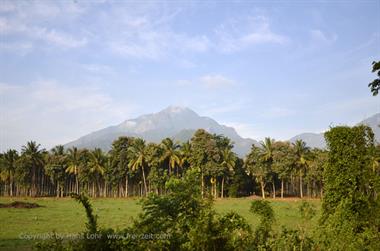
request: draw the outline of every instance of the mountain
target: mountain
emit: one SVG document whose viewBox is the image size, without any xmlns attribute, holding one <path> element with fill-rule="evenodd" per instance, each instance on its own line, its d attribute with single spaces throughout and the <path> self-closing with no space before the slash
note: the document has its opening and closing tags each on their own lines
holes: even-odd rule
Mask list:
<svg viewBox="0 0 380 251">
<path fill-rule="evenodd" d="M 324 138 L 324 134 L 322 133 L 316 134 L 318 133 L 304 133 L 296 136 L 290 139 L 289 141 L 293 143 L 297 140 L 301 139 L 306 142 L 306 144 L 310 147 L 322 148 L 326 148 L 326 143 Z M 375 135 L 375 141 L 379 143 L 380 143 L 380 113 L 378 113 L 358 123 L 357 125 L 366 125 L 372 128 L 373 131 Z"/>
<path fill-rule="evenodd" d="M 117 125 L 108 127 L 94 132 L 84 136 L 76 140 L 66 144 L 65 147 L 70 147 L 75 146 L 79 148 L 84 148 L 93 149 L 97 147 L 101 148 L 106 151 L 110 150 L 112 142 L 120 136 L 129 136 L 140 137 L 149 142 L 153 142 L 157 143 L 167 137 L 183 142 L 189 140 L 193 135 L 196 130 L 201 128 L 206 130 L 211 133 L 221 134 L 230 138 L 234 143 L 234 151 L 240 156 L 244 156 L 250 149 L 253 144 L 258 145 L 257 141 L 240 137 L 237 133 L 234 128 L 221 125 L 211 118 L 200 116 L 189 108 L 171 106 L 157 113 L 144 115 L 134 119 L 127 120 Z"/>
<path fill-rule="evenodd" d="M 289 140 L 292 144 L 293 143 L 298 140 L 304 140 L 302 141 L 306 142 L 307 146 L 314 148 L 322 148 L 320 149 L 326 148 L 326 143 L 324 138 L 324 134 L 322 133 L 316 134 L 318 133 L 303 133 L 293 137 Z"/>
<path fill-rule="evenodd" d="M 372 128 L 373 131 L 375 135 L 375 139 L 379 144 L 380 142 L 380 113 L 378 113 L 360 122 L 359 124 L 362 124 L 367 125 Z"/>
</svg>

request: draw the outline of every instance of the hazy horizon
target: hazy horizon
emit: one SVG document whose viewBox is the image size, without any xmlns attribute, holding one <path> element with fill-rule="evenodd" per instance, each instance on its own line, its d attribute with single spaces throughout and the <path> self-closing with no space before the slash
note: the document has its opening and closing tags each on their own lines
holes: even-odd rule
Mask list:
<svg viewBox="0 0 380 251">
<path fill-rule="evenodd" d="M 351 125 L 380 112 L 380 98 L 372 96 L 367 86 L 376 76 L 371 71 L 371 62 L 380 59 L 380 0 L 355 2 L 350 1 L 332 2 L 222 2 L 172 2 L 58 1 L 1 1 L 0 9 L 0 151 L 10 148 L 18 149 L 29 140 L 35 140 L 47 149 L 55 145 L 69 142 L 89 133 L 144 114 L 157 112 L 171 105 L 188 107 L 200 115 L 214 118 L 218 123 L 234 127 L 240 136 L 260 140 L 267 136 L 280 140 L 286 140 L 298 134 L 308 132 L 321 132 L 333 124 Z"/>
</svg>

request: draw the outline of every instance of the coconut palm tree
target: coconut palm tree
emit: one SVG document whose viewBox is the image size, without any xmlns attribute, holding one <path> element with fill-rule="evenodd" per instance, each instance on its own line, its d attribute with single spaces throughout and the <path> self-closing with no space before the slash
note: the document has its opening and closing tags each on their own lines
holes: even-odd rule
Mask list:
<svg viewBox="0 0 380 251">
<path fill-rule="evenodd" d="M 224 196 L 224 187 L 225 173 L 231 172 L 234 170 L 236 162 L 236 155 L 228 148 L 226 148 L 221 151 L 221 157 L 222 163 L 221 161 L 221 166 L 224 172 L 223 176 L 222 174 L 221 191 L 221 198 L 225 197 Z"/>
<path fill-rule="evenodd" d="M 180 164 L 181 163 L 180 158 L 180 154 L 178 150 L 179 146 L 178 144 L 174 143 L 172 139 L 168 138 L 164 138 L 166 139 L 162 140 L 161 146 L 163 150 L 163 154 L 161 158 L 161 162 L 168 161 L 169 175 L 169 177 L 171 173 L 171 169 L 174 169 L 177 165 L 177 177 L 178 175 L 178 167 Z"/>
<path fill-rule="evenodd" d="M 303 198 L 303 176 L 306 168 L 308 164 L 307 158 L 307 154 L 310 152 L 310 148 L 306 146 L 306 144 L 305 142 L 301 140 L 297 140 L 293 145 L 296 156 L 296 165 L 299 171 L 300 185 L 300 197 Z"/>
<path fill-rule="evenodd" d="M 147 159 L 146 149 L 146 145 L 144 140 L 140 138 L 138 138 L 133 141 L 132 145 L 128 148 L 130 161 L 127 166 L 134 171 L 139 169 L 140 167 L 142 171 L 145 194 L 147 194 L 147 187 L 145 173 L 145 169 L 144 171 L 147 162 L 146 157 Z"/>
<path fill-rule="evenodd" d="M 19 157 L 17 151 L 12 149 L 10 149 L 2 155 L 1 162 L 1 177 L 3 181 L 8 182 L 8 188 L 9 196 L 13 196 L 13 191 L 14 179 L 16 168 L 16 163 Z"/>
<path fill-rule="evenodd" d="M 183 169 L 187 167 L 189 167 L 190 163 L 191 151 L 191 145 L 189 141 L 185 142 L 180 146 L 180 162 L 179 166 Z"/>
<path fill-rule="evenodd" d="M 261 148 L 262 146 L 261 152 L 261 156 L 264 161 L 268 167 L 268 170 L 272 171 L 273 158 L 274 152 L 274 148 L 275 140 L 268 137 L 266 137 L 264 141 L 265 142 L 261 142 Z M 272 177 L 272 185 L 273 195 L 274 199 L 276 197 L 275 182 L 275 177 Z"/>
<path fill-rule="evenodd" d="M 94 197 L 96 197 L 95 184 L 97 187 L 99 192 L 100 188 L 100 180 L 104 174 L 107 163 L 107 157 L 100 148 L 95 148 L 94 150 L 89 152 L 89 160 L 88 164 L 89 170 L 89 174 L 92 180 L 92 192 Z"/>
<path fill-rule="evenodd" d="M 75 181 L 76 185 L 75 189 L 77 194 L 79 194 L 79 181 L 80 169 L 83 162 L 81 160 L 82 151 L 79 150 L 75 147 L 71 147 L 73 148 L 68 149 L 67 153 L 67 157 L 68 165 L 65 171 L 67 173 L 71 174 L 75 176 Z"/>
<path fill-rule="evenodd" d="M 46 155 L 46 162 L 45 169 L 46 173 L 50 178 L 52 183 L 56 184 L 56 196 L 61 198 L 64 194 L 65 186 L 64 187 L 66 177 L 65 172 L 67 165 L 66 156 L 64 151 L 64 147 L 61 145 L 57 145 L 59 146 L 56 146 L 52 149 L 50 154 Z"/>
<path fill-rule="evenodd" d="M 22 166 L 25 168 L 29 169 L 29 170 L 31 177 L 31 185 L 30 194 L 31 196 L 35 196 L 39 194 L 39 186 L 38 182 L 42 180 L 44 174 L 43 170 L 44 162 L 44 157 L 45 149 L 41 149 L 41 145 L 36 143 L 35 141 L 31 141 L 26 144 L 27 145 L 22 146 L 22 151 L 21 149 L 22 157 Z"/>
</svg>

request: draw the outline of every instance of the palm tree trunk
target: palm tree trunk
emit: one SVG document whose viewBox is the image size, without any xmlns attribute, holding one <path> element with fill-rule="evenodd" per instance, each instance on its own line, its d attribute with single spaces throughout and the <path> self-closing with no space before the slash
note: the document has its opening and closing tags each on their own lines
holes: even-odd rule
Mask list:
<svg viewBox="0 0 380 251">
<path fill-rule="evenodd" d="M 59 185 L 57 181 L 56 194 L 57 199 L 59 196 Z"/>
<path fill-rule="evenodd" d="M 264 184 L 263 179 L 262 181 L 262 177 L 260 181 L 262 196 L 262 198 L 265 199 L 265 191 L 264 186 L 265 188 Z"/>
<path fill-rule="evenodd" d="M 13 197 L 13 179 L 11 179 L 10 186 L 10 196 Z"/>
<path fill-rule="evenodd" d="M 147 195 L 147 187 L 145 175 L 144 167 L 142 165 L 142 169 L 143 179 L 145 191 L 145 195 Z"/>
<path fill-rule="evenodd" d="M 302 172 L 300 169 L 300 197 L 303 198 L 303 184 L 302 179 L 303 181 L 302 176 Z"/>
<path fill-rule="evenodd" d="M 221 197 L 223 200 L 224 196 L 224 176 L 222 177 L 221 190 Z"/>
<path fill-rule="evenodd" d="M 128 175 L 126 175 L 125 186 L 125 197 L 128 197 Z"/>
<path fill-rule="evenodd" d="M 281 179 L 281 198 L 283 198 L 284 190 L 284 181 L 285 180 Z"/>
<path fill-rule="evenodd" d="M 275 187 L 275 183 L 273 180 L 272 184 L 273 192 L 273 198 L 276 198 L 276 191 Z"/>
</svg>

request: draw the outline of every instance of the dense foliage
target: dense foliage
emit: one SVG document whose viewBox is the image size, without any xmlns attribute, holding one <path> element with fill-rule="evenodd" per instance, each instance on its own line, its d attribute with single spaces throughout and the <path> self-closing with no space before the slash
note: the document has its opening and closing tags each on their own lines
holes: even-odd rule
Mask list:
<svg viewBox="0 0 380 251">
<path fill-rule="evenodd" d="M 274 184 L 277 176 L 282 180 L 286 179 L 289 173 L 297 176 L 301 191 L 305 173 L 311 172 L 311 177 L 324 177 L 313 180 L 317 183 L 323 181 L 324 187 L 322 214 L 319 219 L 319 226 L 315 229 L 308 229 L 309 223 L 316 215 L 316 209 L 309 203 L 303 200 L 298 211 L 302 220 L 298 223 L 298 227 L 294 229 L 283 226 L 279 229 L 273 227 L 276 222 L 276 216 L 269 201 L 256 199 L 252 201 L 250 211 L 259 218 L 259 224 L 251 226 L 243 217 L 232 211 L 222 215 L 216 213 L 212 207 L 215 190 L 214 182 L 206 183 L 210 177 L 216 182 L 218 177 L 228 174 L 227 170 L 233 169 L 234 165 L 228 165 L 223 152 L 230 149 L 230 142 L 226 138 L 209 134 L 202 130 L 198 131 L 190 144 L 190 148 L 196 149 L 195 153 L 190 150 L 188 168 L 176 170 L 164 184 L 160 191 L 151 191 L 142 201 L 142 213 L 127 229 L 119 230 L 98 228 L 88 198 L 83 195 L 73 195 L 76 199 L 82 203 L 85 208 L 88 220 L 86 231 L 81 238 L 70 240 L 54 239 L 37 245 L 40 250 L 219 250 L 380 250 L 380 209 L 379 196 L 380 188 L 379 147 L 375 146 L 372 130 L 366 126 L 332 128 L 325 135 L 329 152 L 308 149 L 302 141 L 292 144 L 266 139 L 261 148 L 253 147 L 243 166 L 261 182 Z M 144 158 L 135 156 L 141 163 L 136 170 L 143 168 L 150 160 L 145 154 Z M 164 159 L 169 160 L 171 155 L 175 164 L 175 154 L 167 154 Z M 175 168 L 168 162 L 167 168 Z M 168 143 L 173 151 L 174 145 Z M 61 151 L 55 151 L 59 156 Z M 151 151 L 155 155 L 159 152 Z"/>
<path fill-rule="evenodd" d="M 368 84 L 368 88 L 369 86 L 373 95 L 374 96 L 378 95 L 378 93 L 380 89 L 380 61 L 376 62 L 375 60 L 372 64 L 373 66 L 372 71 L 373 73 L 377 73 L 377 78 L 372 81 L 372 82 Z"/>
<path fill-rule="evenodd" d="M 322 195 L 323 188 L 322 175 L 323 169 L 326 163 L 326 151 L 317 149 L 309 149 L 302 140 L 292 144 L 267 138 L 262 142 L 261 146 L 254 146 L 243 160 L 233 152 L 233 142 L 228 138 L 221 135 L 211 134 L 201 129 L 196 132 L 191 140 L 181 144 L 174 142 L 169 138 L 164 139 L 161 143 L 147 143 L 140 138 L 126 137 L 121 137 L 115 140 L 109 152 L 104 152 L 100 149 L 78 149 L 74 147 L 65 150 L 63 146 L 56 146 L 48 152 L 35 142 L 28 142 L 22 149 L 21 154 L 12 149 L 0 154 L 0 196 L 51 196 L 64 197 L 74 192 L 78 194 L 83 192 L 92 197 L 114 197 L 145 196 L 152 192 L 158 195 L 166 194 L 167 190 L 165 183 L 172 177 L 181 178 L 188 169 L 197 169 L 201 172 L 198 182 L 201 186 L 201 194 L 210 192 L 214 198 L 230 196 L 244 196 L 256 194 L 264 198 L 269 195 L 273 197 L 280 196 L 305 196 L 318 197 Z"/>
<path fill-rule="evenodd" d="M 323 198 L 321 223 L 324 230 L 323 239 L 323 244 L 327 247 L 334 249 L 365 250 L 380 250 L 380 199 L 378 195 L 380 186 L 380 180 L 378 164 L 372 155 L 375 151 L 374 140 L 374 136 L 371 129 L 365 126 L 356 126 L 351 128 L 347 127 L 339 127 L 333 128 L 325 134 L 328 146 L 330 150 L 329 152 L 327 165 L 324 171 L 325 191 L 325 195 Z"/>
</svg>

